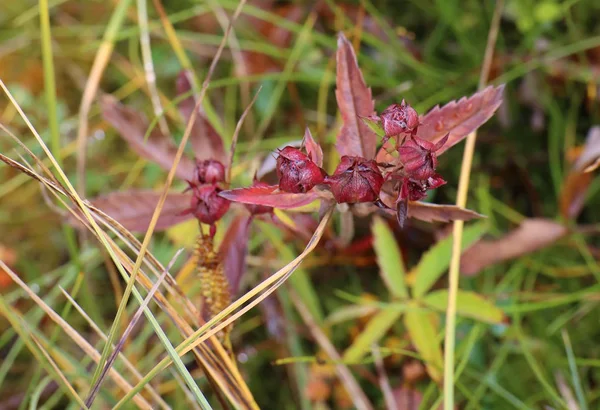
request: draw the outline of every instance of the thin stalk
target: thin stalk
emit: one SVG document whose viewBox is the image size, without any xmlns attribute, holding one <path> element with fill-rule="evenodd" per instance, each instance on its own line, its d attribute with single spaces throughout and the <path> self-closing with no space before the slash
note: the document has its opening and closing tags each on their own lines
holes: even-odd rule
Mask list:
<svg viewBox="0 0 600 410">
<path fill-rule="evenodd" d="M 55 156 L 58 162 L 62 167 L 62 158 L 60 154 L 60 136 L 57 113 L 56 85 L 55 80 L 55 73 L 53 61 L 52 41 L 51 34 L 48 0 L 39 0 L 41 41 L 42 51 L 43 69 L 45 92 L 45 96 L 48 113 L 48 117 L 51 139 L 50 144 L 51 150 Z"/>
<path fill-rule="evenodd" d="M 110 19 L 103 37 L 102 42 L 96 54 L 83 94 L 81 104 L 79 110 L 79 124 L 77 132 L 77 190 L 81 195 L 85 195 L 85 170 L 88 130 L 88 116 L 103 74 L 112 54 L 117 35 L 125 19 L 127 10 L 130 4 L 131 0 L 120 0 Z"/>
<path fill-rule="evenodd" d="M 451 262 L 449 272 L 449 286 L 448 305 L 446 313 L 446 327 L 444 349 L 444 367 L 443 396 L 444 410 L 454 410 L 454 395 L 455 375 L 454 371 L 456 332 L 456 309 L 458 288 L 462 238 L 464 225 L 464 221 L 453 221 L 453 241 Z M 477 134 L 474 130 L 467 138 L 462 160 L 456 205 L 460 207 L 466 206 L 472 164 Z M 498 33 L 501 14 L 503 7 L 503 0 L 497 0 L 496 5 L 489 32 L 488 39 L 479 81 L 479 90 L 483 89 L 487 82 L 491 66 L 494 49 Z"/>
<path fill-rule="evenodd" d="M 156 83 L 156 76 L 153 63 L 151 49 L 148 22 L 147 5 L 146 0 L 137 0 L 138 22 L 140 29 L 140 43 L 144 70 L 150 96 L 155 115 L 158 119 L 159 126 L 162 133 L 166 135 L 170 135 L 168 125 L 164 116 L 163 115 L 163 109 L 160 100 Z"/>
</svg>

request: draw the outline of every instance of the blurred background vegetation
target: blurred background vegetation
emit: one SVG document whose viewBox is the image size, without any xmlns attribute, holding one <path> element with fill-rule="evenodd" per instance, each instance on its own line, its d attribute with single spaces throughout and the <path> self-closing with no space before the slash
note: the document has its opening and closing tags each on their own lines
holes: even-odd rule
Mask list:
<svg viewBox="0 0 600 410">
<path fill-rule="evenodd" d="M 493 119 L 480 129 L 471 179 L 468 207 L 486 215 L 486 236 L 499 239 L 527 218 L 547 218 L 570 228 L 557 242 L 534 246 L 526 242 L 549 234 L 541 229 L 519 246 L 538 250 L 461 276 L 461 288 L 476 292 L 502 311 L 502 320 L 492 324 L 461 317 L 457 327 L 457 359 L 463 371 L 457 381 L 457 407 L 472 409 L 600 408 L 600 278 L 598 229 L 600 180 L 593 174 L 570 176 L 589 132 L 599 119 L 600 3 L 589 0 L 560 1 L 505 0 L 489 83 L 506 84 L 504 102 Z M 241 132 L 233 170 L 233 186 L 247 186 L 264 158 L 281 145 L 301 138 L 307 125 L 326 150 L 332 172 L 336 155 L 333 145 L 339 125 L 334 93 L 336 33 L 343 30 L 359 50 L 358 60 L 379 110 L 404 98 L 420 112 L 476 92 L 495 2 L 471 0 L 306 2 L 254 0 L 245 5 L 208 89 L 206 113 L 228 143 L 240 116 L 259 86 L 263 88 Z M 163 1 L 164 11 L 175 32 L 167 31 L 154 2 L 41 0 L 39 4 L 31 1 L 3 1 L 0 5 L 0 76 L 73 182 L 77 180 L 77 137 L 80 106 L 95 58 L 115 46 L 102 70 L 97 95 L 109 94 L 155 118 L 144 68 L 140 33 L 148 32 L 157 88 L 173 137 L 179 142 L 185 128 L 174 108 L 175 80 L 181 69 L 191 67 L 202 82 L 238 0 Z M 6 166 L 0 166 L 0 257 L 58 313 L 68 304 L 59 287 L 70 290 L 79 274 L 85 276 L 77 301 L 105 333 L 111 326 L 123 287 L 104 251 L 93 241 L 78 245 L 74 234 L 61 227 L 65 221 L 46 201 L 38 183 Z M 243 374 L 260 408 L 352 408 L 351 400 L 290 300 L 286 285 L 272 298 L 237 321 L 231 339 Z M 336 249 L 326 240 L 301 265 L 309 281 L 302 284 L 313 298 L 306 300 L 314 319 L 341 353 L 361 335 L 374 312 L 365 301 L 388 303 L 392 300 L 380 276 L 368 218 L 358 218 L 354 240 L 347 249 Z M 166 173 L 136 156 L 102 119 L 95 97 L 90 108 L 85 171 L 86 197 L 117 190 L 162 187 Z M 0 318 L 0 408 L 77 408 L 39 366 L 3 312 Z M 437 408 L 442 391 L 426 372 L 403 321 L 395 322 L 379 338 L 386 372 L 400 408 Z M 93 368 L 82 351 L 0 270 L 2 303 L 14 307 L 24 322 L 55 342 L 64 361 L 75 364 L 68 379 L 86 379 Z M 248 269 L 242 286 L 247 289 L 301 252 L 306 242 L 261 222 L 252 231 Z M 448 232 L 446 225 L 413 222 L 403 232 L 394 232 L 407 267 L 415 266 L 425 251 Z M 154 235 L 149 251 L 165 265 L 179 248 L 192 246 L 198 226 L 191 221 Z M 143 375 L 165 354 L 150 327 L 143 323 L 124 350 Z M 462 152 L 461 144 L 440 158 L 439 171 L 449 182 L 427 199 L 439 203 L 455 203 Z M 43 158 L 43 151 L 4 94 L 0 101 L 0 122 L 12 130 L 27 147 Z M 372 360 L 349 364 L 376 409 L 385 407 Z M 152 383 L 173 409 L 190 406 L 173 372 L 162 372 Z M 78 312 L 71 310 L 64 318 L 100 351 L 103 343 Z M 123 394 L 107 383 L 96 405 L 109 409 Z M 219 406 L 201 372 L 188 359 L 190 369 L 211 403 Z M 19 160 L 14 141 L 0 131 L 0 152 Z M 44 89 L 50 69 L 54 71 L 56 95 L 50 98 Z M 192 298 L 199 288 L 190 274 L 180 279 Z M 49 10 L 51 38 L 40 24 L 40 11 Z M 51 44 L 53 67 L 43 64 L 43 49 Z M 436 326 L 438 342 L 444 337 L 442 314 Z M 167 333 L 178 341 L 178 329 L 165 324 Z M 301 356 L 284 365 L 275 360 Z M 162 324 L 166 315 L 153 308 Z M 184 189 L 183 181 L 175 183 L 173 190 Z M 447 287 L 443 276 L 435 289 Z M 409 285 L 416 274 L 406 273 Z"/>
</svg>

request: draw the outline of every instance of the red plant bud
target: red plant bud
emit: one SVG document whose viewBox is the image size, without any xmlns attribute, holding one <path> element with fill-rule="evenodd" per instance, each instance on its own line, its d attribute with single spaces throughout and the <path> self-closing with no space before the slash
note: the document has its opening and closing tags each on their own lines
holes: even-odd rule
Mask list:
<svg viewBox="0 0 600 410">
<path fill-rule="evenodd" d="M 435 189 L 447 183 L 439 174 L 435 174 L 426 180 L 415 180 L 408 178 L 404 178 L 402 182 L 399 194 L 399 200 L 404 200 L 417 201 L 426 197 L 428 189 L 429 190 Z"/>
<path fill-rule="evenodd" d="M 205 160 L 197 162 L 196 167 L 196 171 L 197 183 L 202 184 L 208 183 L 210 184 L 224 181 L 225 177 L 225 169 L 224 165 L 220 162 L 215 160 Z"/>
<path fill-rule="evenodd" d="M 383 111 L 380 116 L 382 122 L 382 126 L 385 132 L 386 137 L 394 137 L 406 133 L 411 133 L 415 134 L 419 123 L 419 116 L 415 109 L 410 106 L 403 100 L 401 104 L 392 104 Z"/>
<path fill-rule="evenodd" d="M 437 157 L 435 153 L 438 150 L 444 145 L 448 138 L 449 133 L 435 145 L 432 143 L 414 136 L 404 142 L 398 149 L 399 155 L 399 160 L 404 164 L 404 171 L 407 176 L 416 180 L 426 180 L 435 175 L 435 169 L 437 165 Z"/>
<path fill-rule="evenodd" d="M 279 151 L 276 168 L 279 179 L 279 190 L 292 193 L 303 193 L 308 191 L 318 184 L 323 183 L 325 176 L 325 172 L 320 168 L 305 154 L 298 149 L 293 147 L 288 146 Z"/>
<path fill-rule="evenodd" d="M 231 202 L 217 195 L 222 190 L 215 185 L 205 185 L 194 186 L 192 190 L 193 192 L 190 209 L 185 213 L 191 213 L 201 222 L 207 224 L 212 225 L 222 217 L 228 211 Z"/>
<path fill-rule="evenodd" d="M 384 179 L 375 160 L 367 160 L 361 157 L 349 156 L 342 156 L 340 163 L 332 176 L 327 178 L 326 181 L 330 186 L 335 199 L 339 203 L 373 202 L 377 200 L 384 181 Z"/>
</svg>

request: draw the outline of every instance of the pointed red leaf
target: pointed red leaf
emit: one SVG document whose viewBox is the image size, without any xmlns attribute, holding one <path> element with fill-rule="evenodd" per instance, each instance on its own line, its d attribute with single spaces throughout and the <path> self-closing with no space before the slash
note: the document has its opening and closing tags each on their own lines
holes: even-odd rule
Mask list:
<svg viewBox="0 0 600 410">
<path fill-rule="evenodd" d="M 323 151 L 321 147 L 314 139 L 308 127 L 307 126 L 305 133 L 304 140 L 304 144 L 307 152 L 311 160 L 321 168 L 323 164 Z"/>
<path fill-rule="evenodd" d="M 441 107 L 437 106 L 420 118 L 420 124 L 417 134 L 419 138 L 435 143 L 449 133 L 449 141 L 436 153 L 439 155 L 461 141 L 470 133 L 475 130 L 487 121 L 494 113 L 501 104 L 504 85 L 497 87 L 490 86 L 468 98 L 464 97 L 457 101 L 453 101 Z"/>
<path fill-rule="evenodd" d="M 456 220 L 468 221 L 473 219 L 484 218 L 485 216 L 468 209 L 458 207 L 454 205 L 443 205 L 417 201 L 408 201 L 407 217 L 429 222 L 450 222 Z M 380 199 L 387 208 L 385 212 L 391 215 L 396 215 L 396 196 L 382 190 L 380 194 Z"/>
<path fill-rule="evenodd" d="M 238 294 L 240 282 L 246 270 L 246 262 L 247 246 L 249 238 L 249 229 L 252 216 L 247 215 L 239 215 L 232 221 L 227 230 L 219 248 L 219 252 L 222 257 L 226 277 L 227 277 L 231 293 L 234 296 Z"/>
<path fill-rule="evenodd" d="M 273 185 L 264 187 L 260 186 L 241 188 L 221 192 L 219 195 L 231 201 L 249 204 L 261 205 L 284 209 L 296 208 L 307 205 L 319 198 L 322 197 L 321 193 L 313 189 L 306 193 L 291 193 L 279 191 L 277 185 Z"/>
<path fill-rule="evenodd" d="M 206 118 L 203 112 L 199 109 L 198 115 L 196 117 L 189 139 L 197 161 L 211 159 L 217 160 L 225 164 L 227 159 L 222 138 Z M 187 125 L 190 119 L 196 105 L 195 96 L 191 95 L 179 102 L 179 109 Z M 178 94 L 181 95 L 191 92 L 190 72 L 182 71 L 178 76 L 176 84 Z"/>
<path fill-rule="evenodd" d="M 91 204 L 103 211 L 123 225 L 124 227 L 132 232 L 146 232 L 155 209 L 161 193 L 147 190 L 130 190 L 132 191 L 115 192 L 100 196 L 94 199 L 90 200 Z M 156 225 L 155 231 L 163 230 L 191 218 L 193 215 L 181 215 L 190 205 L 190 195 L 181 193 L 169 193 L 167 197 Z M 78 223 L 73 217 L 69 222 L 74 225 L 78 225 Z"/>
<path fill-rule="evenodd" d="M 170 170 L 177 152 L 177 148 L 171 139 L 162 134 L 157 126 L 149 134 L 147 141 L 143 141 L 149 126 L 149 122 L 143 114 L 129 107 L 123 105 L 111 96 L 108 96 L 101 99 L 100 103 L 104 119 L 112 125 L 135 152 L 139 154 L 140 156 L 157 164 L 166 170 Z M 182 157 L 177 167 L 176 174 L 180 179 L 187 180 L 192 180 L 194 173 L 195 165 L 194 161 L 187 157 Z"/>
<path fill-rule="evenodd" d="M 378 138 L 376 134 L 364 123 L 360 117 L 368 117 L 374 115 L 375 111 L 371 90 L 367 87 L 357 62 L 356 55 L 350 43 L 341 32 L 338 38 L 336 88 L 336 97 L 343 121 L 343 125 L 337 138 L 336 148 L 341 156 L 359 156 L 369 159 L 374 159 Z"/>
<path fill-rule="evenodd" d="M 461 259 L 461 273 L 468 275 L 474 275 L 487 266 L 534 252 L 550 245 L 568 233 L 568 229 L 565 226 L 548 219 L 536 218 L 531 218 L 524 220 L 518 228 L 495 240 L 480 240 L 465 252 Z"/>
<path fill-rule="evenodd" d="M 484 217 L 484 216 L 474 211 L 453 205 L 442 205 L 416 201 L 412 202 L 409 202 L 408 213 L 409 217 L 429 222 L 448 222 L 456 220 L 460 220 L 467 221 Z"/>
</svg>

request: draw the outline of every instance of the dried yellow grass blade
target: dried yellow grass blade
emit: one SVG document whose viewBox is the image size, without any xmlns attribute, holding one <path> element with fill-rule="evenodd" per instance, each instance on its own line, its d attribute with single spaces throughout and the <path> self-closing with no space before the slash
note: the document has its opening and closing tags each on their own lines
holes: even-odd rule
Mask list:
<svg viewBox="0 0 600 410">
<path fill-rule="evenodd" d="M 68 336 L 90 357 L 96 362 L 100 360 L 100 355 L 91 344 L 74 329 L 58 314 L 49 306 L 34 292 L 0 259 L 0 266 L 15 283 L 20 286 L 31 299 L 58 325 L 59 325 Z M 123 391 L 127 392 L 131 391 L 132 387 L 120 374 L 111 368 L 110 375 L 114 381 Z M 152 406 L 139 393 L 133 399 L 138 406 L 145 409 L 152 409 Z"/>
<path fill-rule="evenodd" d="M 182 356 L 197 346 L 202 346 L 203 342 L 217 334 L 217 333 L 251 309 L 275 291 L 295 270 L 300 264 L 314 249 L 320 240 L 328 223 L 331 218 L 334 208 L 328 209 L 303 252 L 281 269 L 266 279 L 218 314 L 192 334 L 175 349 L 181 357 Z M 152 369 L 147 374 L 145 378 L 144 383 L 148 382 L 157 374 L 166 368 L 171 364 L 171 360 L 167 357 L 160 362 Z M 125 397 L 115 406 L 114 410 L 120 409 L 129 398 L 128 396 L 134 394 L 142 388 L 144 384 L 138 384 L 130 394 Z"/>
</svg>

